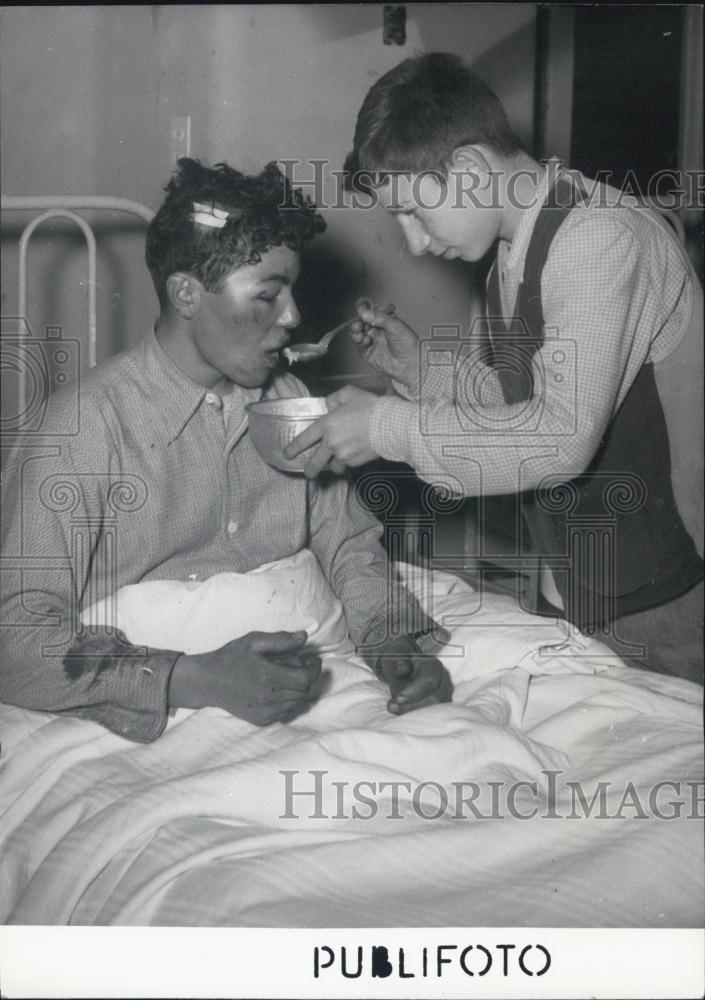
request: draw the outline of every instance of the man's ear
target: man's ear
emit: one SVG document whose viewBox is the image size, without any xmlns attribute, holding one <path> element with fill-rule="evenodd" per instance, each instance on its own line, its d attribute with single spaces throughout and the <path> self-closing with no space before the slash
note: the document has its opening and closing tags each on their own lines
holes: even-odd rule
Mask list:
<svg viewBox="0 0 705 1000">
<path fill-rule="evenodd" d="M 182 272 L 175 272 L 168 277 L 166 284 L 167 297 L 170 303 L 180 316 L 185 319 L 192 319 L 200 306 L 202 288 L 199 281 L 192 275 Z"/>
<path fill-rule="evenodd" d="M 492 165 L 488 155 L 489 151 L 484 147 L 480 145 L 469 145 L 456 148 L 451 157 L 451 169 L 464 170 L 475 173 L 488 173 L 492 171 Z"/>
</svg>

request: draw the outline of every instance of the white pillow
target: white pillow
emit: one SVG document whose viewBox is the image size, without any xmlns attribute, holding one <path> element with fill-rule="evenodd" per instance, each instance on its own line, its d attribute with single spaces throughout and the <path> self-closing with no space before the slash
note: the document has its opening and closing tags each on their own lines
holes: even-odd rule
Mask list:
<svg viewBox="0 0 705 1000">
<path fill-rule="evenodd" d="M 303 550 L 293 556 L 264 565 L 247 573 L 220 573 L 205 581 L 148 581 L 120 588 L 115 599 L 104 599 L 81 614 L 86 625 L 112 625 L 120 629 L 132 643 L 193 654 L 209 651 L 251 631 L 307 630 L 310 643 L 322 652 L 348 656 L 354 652 L 341 606 L 311 550 Z M 605 646 L 584 636 L 566 622 L 534 616 L 520 609 L 512 598 L 493 594 L 481 595 L 458 576 L 400 563 L 396 564 L 402 580 L 430 615 L 450 631 L 450 642 L 440 650 L 433 644 L 423 644 L 444 662 L 455 682 L 519 666 L 534 674 L 561 672 L 595 672 L 619 661 Z"/>
<path fill-rule="evenodd" d="M 212 650 L 251 631 L 273 632 L 307 630 L 310 643 L 324 653 L 339 648 L 347 639 L 347 627 L 342 606 L 332 590 L 311 550 L 303 550 L 293 556 L 263 565 L 247 573 L 220 573 L 205 581 L 147 581 L 121 588 L 114 601 L 108 598 L 85 610 L 81 617 L 85 625 L 113 625 L 121 630 L 133 644 L 196 654 Z"/>
</svg>

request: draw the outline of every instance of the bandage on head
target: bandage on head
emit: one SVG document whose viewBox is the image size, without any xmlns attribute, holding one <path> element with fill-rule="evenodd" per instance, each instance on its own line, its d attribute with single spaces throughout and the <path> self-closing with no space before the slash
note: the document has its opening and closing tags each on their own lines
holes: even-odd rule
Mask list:
<svg viewBox="0 0 705 1000">
<path fill-rule="evenodd" d="M 194 223 L 217 229 L 223 229 L 231 215 L 225 210 L 219 209 L 212 205 L 208 205 L 194 202 L 191 218 Z"/>
</svg>

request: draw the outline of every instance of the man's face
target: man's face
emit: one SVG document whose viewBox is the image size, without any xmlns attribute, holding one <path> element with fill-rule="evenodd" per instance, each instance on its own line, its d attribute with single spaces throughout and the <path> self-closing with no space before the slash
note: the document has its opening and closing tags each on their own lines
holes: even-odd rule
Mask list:
<svg viewBox="0 0 705 1000">
<path fill-rule="evenodd" d="M 418 256 L 427 253 L 447 259 L 480 260 L 489 250 L 500 233 L 501 215 L 492 187 L 491 177 L 484 177 L 466 170 L 449 170 L 445 184 L 432 173 L 405 175 L 399 174 L 388 179 L 379 190 L 383 207 L 395 217 L 402 230 L 411 253 Z"/>
<path fill-rule="evenodd" d="M 208 382 L 215 384 L 223 375 L 239 386 L 250 388 L 263 386 L 280 360 L 280 352 L 289 342 L 288 331 L 299 324 L 300 316 L 293 297 L 293 289 L 299 274 L 299 254 L 286 247 L 280 246 L 267 251 L 258 264 L 242 266 L 228 275 L 219 293 L 202 291 L 199 306 L 192 323 L 192 340 Z"/>
</svg>

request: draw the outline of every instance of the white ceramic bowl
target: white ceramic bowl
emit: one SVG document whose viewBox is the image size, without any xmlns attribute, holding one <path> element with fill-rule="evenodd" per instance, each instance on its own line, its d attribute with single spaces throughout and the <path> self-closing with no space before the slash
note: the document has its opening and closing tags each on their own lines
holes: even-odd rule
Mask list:
<svg viewBox="0 0 705 1000">
<path fill-rule="evenodd" d="M 253 403 L 246 407 L 251 440 L 258 453 L 269 465 L 287 472 L 302 472 L 307 460 L 316 448 L 316 444 L 291 460 L 284 459 L 282 452 L 285 446 L 318 418 L 327 412 L 326 402 L 324 398 L 312 397 L 292 397 L 288 398 L 266 400 Z"/>
</svg>

